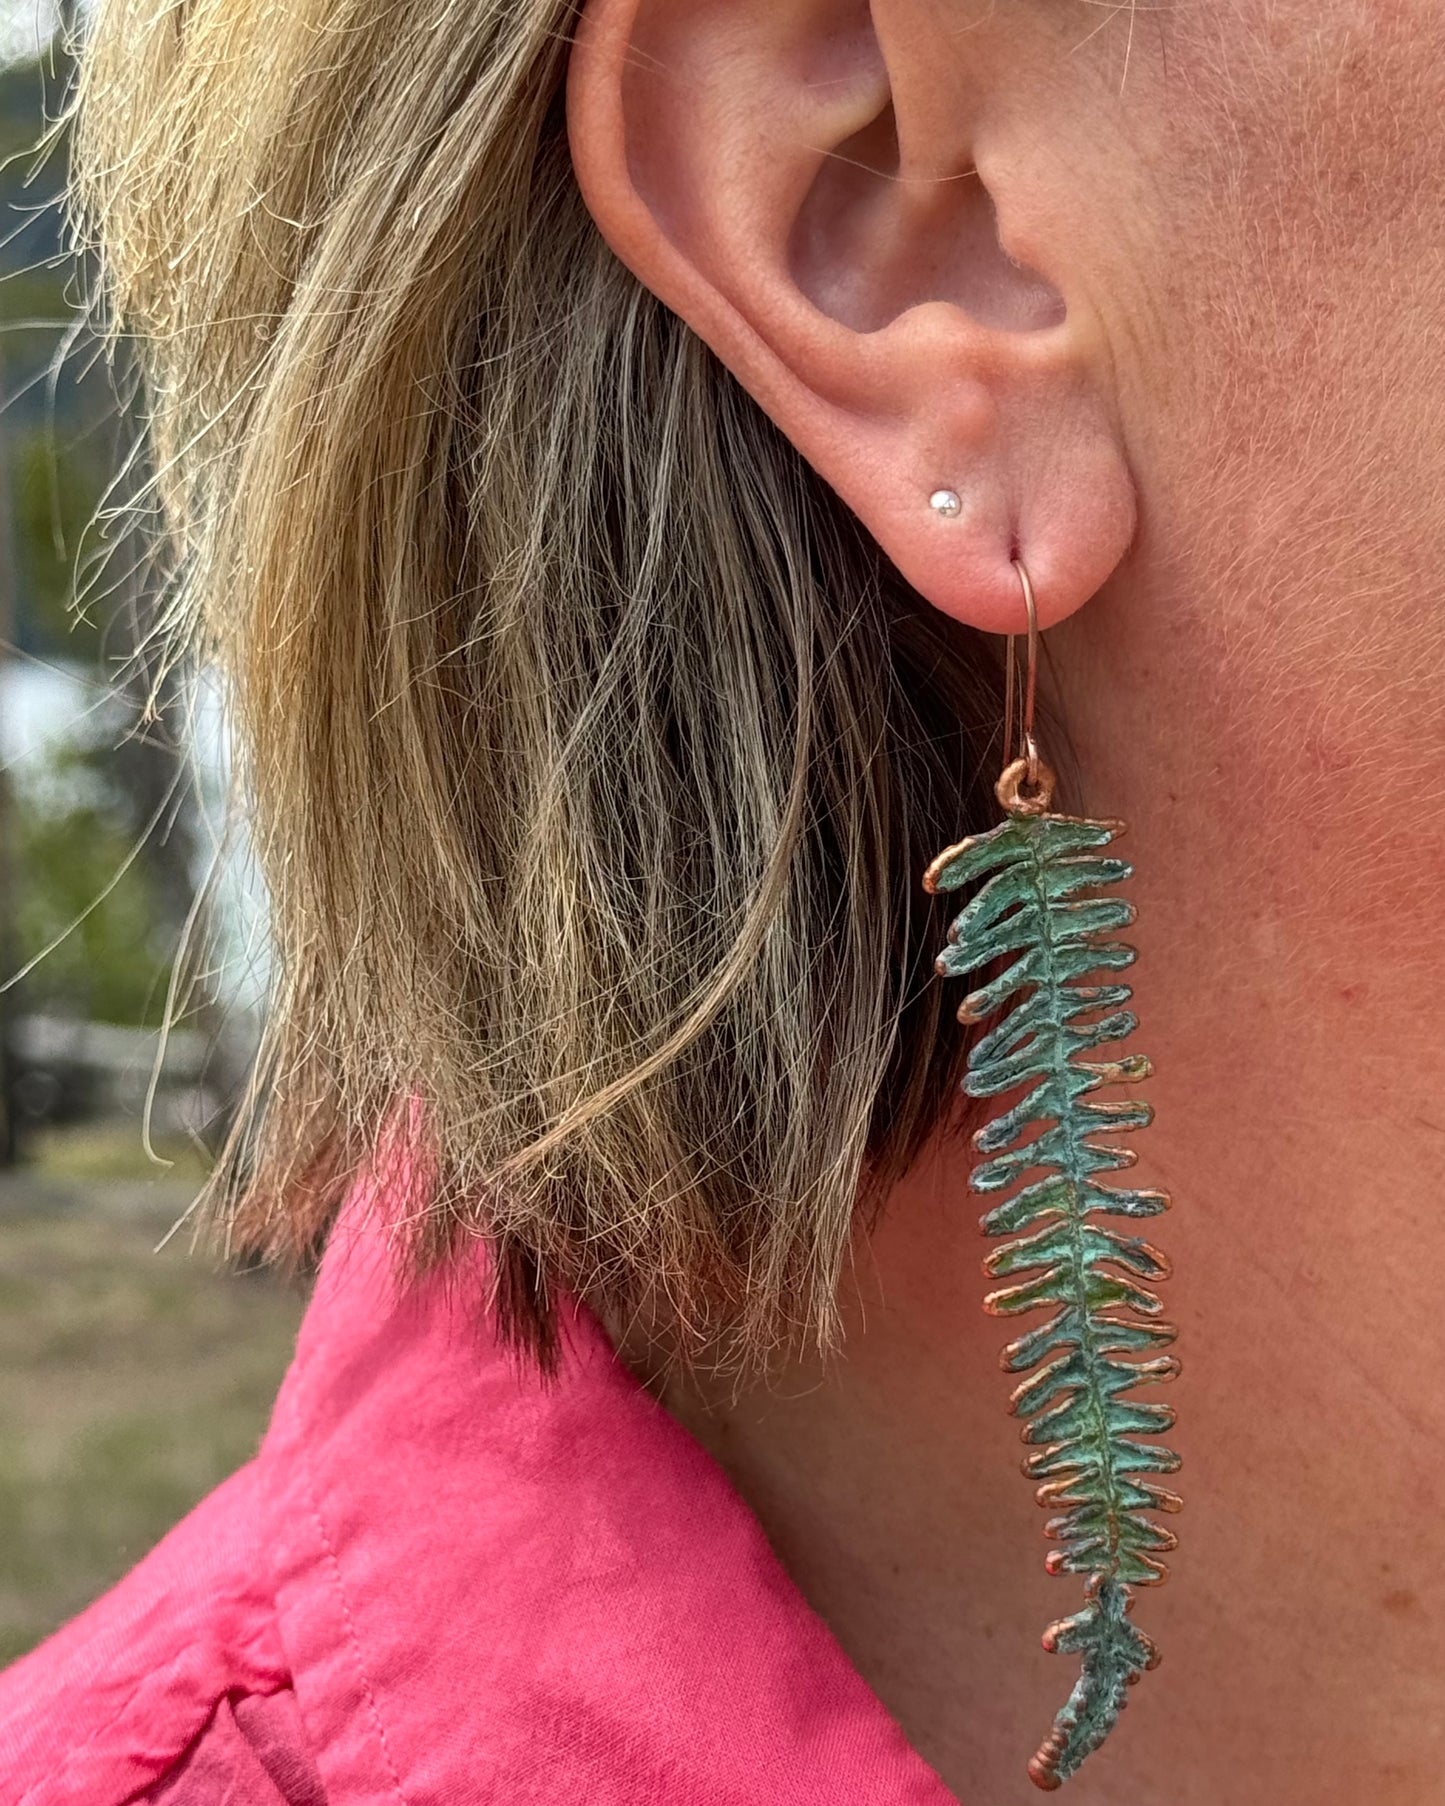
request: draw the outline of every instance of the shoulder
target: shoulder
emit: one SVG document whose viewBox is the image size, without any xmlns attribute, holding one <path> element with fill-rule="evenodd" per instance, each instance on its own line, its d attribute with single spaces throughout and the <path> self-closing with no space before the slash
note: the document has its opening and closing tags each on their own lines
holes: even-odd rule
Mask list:
<svg viewBox="0 0 1445 1806">
<path fill-rule="evenodd" d="M 289 1683 L 259 1558 L 272 1529 L 259 1465 L 253 1462 L 215 1490 L 107 1595 L 0 1676 L 0 1800 L 7 1806 L 105 1806 L 142 1797 L 186 1761 L 200 1740 L 228 1735 L 221 1702 L 278 1693 Z M 238 1791 L 209 1796 L 249 1801 L 254 1795 Z"/>
<path fill-rule="evenodd" d="M 313 1737 L 349 1749 L 353 1701 L 327 1708 L 354 1668 L 351 1600 L 341 1596 L 331 1515 L 344 1514 L 352 1467 L 370 1465 L 377 1448 L 346 1437 L 349 1395 L 368 1391 L 365 1359 L 356 1358 L 356 1324 L 386 1313 L 380 1278 L 385 1262 L 347 1261 L 344 1250 L 327 1262 L 259 1455 L 208 1496 L 111 1590 L 0 1676 L 0 1806 L 243 1806 L 311 1806 L 322 1801 Z M 313 1473 L 317 1443 L 330 1444 L 321 1477 Z M 339 1285 L 338 1266 L 351 1274 L 351 1285 Z"/>
</svg>

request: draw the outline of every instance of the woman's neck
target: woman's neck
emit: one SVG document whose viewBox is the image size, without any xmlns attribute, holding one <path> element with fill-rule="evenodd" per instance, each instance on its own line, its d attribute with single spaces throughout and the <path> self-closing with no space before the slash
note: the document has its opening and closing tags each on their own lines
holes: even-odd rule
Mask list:
<svg viewBox="0 0 1445 1806">
<path fill-rule="evenodd" d="M 1164 1292 L 1185 1372 L 1173 1390 L 1185 1505 L 1170 1585 L 1138 1596 L 1134 1615 L 1164 1652 L 1113 1739 L 1069 1786 L 1077 1806 L 1356 1806 L 1421 1806 L 1445 1769 L 1445 1691 L 1437 1632 L 1445 1613 L 1445 1323 L 1439 1274 L 1445 1269 L 1445 1057 L 1439 940 L 1421 905 L 1445 880 L 1445 837 L 1425 813 L 1385 796 L 1373 818 L 1348 809 L 1350 775 L 1319 787 L 1308 810 L 1242 782 L 1229 753 L 1205 768 L 1177 731 L 1188 699 L 1162 697 L 1126 757 L 1086 698 L 1070 712 L 1088 743 L 1091 805 L 1133 819 L 1124 851 L 1136 860 L 1138 1049 L 1153 1057 L 1156 1124 L 1138 1136 L 1137 1183 L 1170 1189 L 1176 1208 L 1151 1229 L 1176 1265 Z M 1073 1682 L 1073 1662 L 1040 1652 L 1042 1626 L 1074 1607 L 1076 1583 L 1044 1575 L 1044 1544 L 997 1360 L 1002 1326 L 981 1316 L 979 1204 L 967 1191 L 968 1151 L 955 1129 L 897 1190 L 878 1229 L 858 1251 L 842 1354 L 740 1397 L 673 1386 L 667 1404 L 735 1478 L 792 1575 L 917 1747 L 964 1802 L 1003 1806 L 1037 1797 L 1022 1768 Z"/>
<path fill-rule="evenodd" d="M 1274 1140 L 1240 1127 L 1191 1150 L 1158 1126 L 1149 1178 L 1172 1181 L 1179 1202 L 1166 1238 L 1178 1270 L 1167 1291 L 1186 1371 L 1174 1390 L 1186 1505 L 1171 1584 L 1138 1597 L 1135 1616 L 1165 1652 L 1111 1743 L 1069 1787 L 1080 1806 L 1220 1806 L 1419 1806 L 1436 1784 L 1445 1748 L 1437 1626 L 1445 1612 L 1445 1396 L 1437 1382 L 1445 1357 L 1437 1290 L 1445 1232 L 1438 1223 L 1440 1134 L 1432 1173 L 1423 1171 L 1424 1136 L 1399 1119 L 1361 1122 L 1357 1103 L 1339 1094 L 1308 1115 L 1291 1111 Z M 785 1566 L 916 1746 L 963 1801 L 999 1806 L 1036 1797 L 1021 1769 L 1074 1680 L 1070 1660 L 1041 1653 L 1039 1631 L 1074 1605 L 1075 1583 L 1043 1574 L 1043 1540 L 997 1358 L 1000 1325 L 981 1317 L 976 1213 L 959 1156 L 915 1172 L 862 1256 L 843 1355 L 737 1399 L 673 1389 L 668 1406 L 720 1461 L 759 1516 Z"/>
</svg>

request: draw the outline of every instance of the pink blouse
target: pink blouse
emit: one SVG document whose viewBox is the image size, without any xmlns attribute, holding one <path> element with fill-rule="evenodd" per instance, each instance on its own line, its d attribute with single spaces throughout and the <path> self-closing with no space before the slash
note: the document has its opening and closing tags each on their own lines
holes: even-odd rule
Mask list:
<svg viewBox="0 0 1445 1806">
<path fill-rule="evenodd" d="M 593 1318 L 569 1310 L 562 1376 L 550 1386 L 518 1368 L 496 1344 L 482 1309 L 483 1259 L 418 1287 L 398 1289 L 391 1274 L 384 1199 L 361 1187 L 335 1230 L 272 1422 L 257 1457 L 210 1496 L 111 1592 L 0 1677 L 0 1801 L 5 1806 L 826 1806 L 947 1806 L 953 1798 L 913 1750 L 779 1566 L 754 1518 L 721 1471 L 625 1371 Z"/>
</svg>

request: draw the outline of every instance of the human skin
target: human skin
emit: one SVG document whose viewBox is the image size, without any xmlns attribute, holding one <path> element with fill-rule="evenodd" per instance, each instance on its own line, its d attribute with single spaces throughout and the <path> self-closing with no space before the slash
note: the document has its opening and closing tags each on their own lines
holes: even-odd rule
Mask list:
<svg viewBox="0 0 1445 1806">
<path fill-rule="evenodd" d="M 1181 1544 L 1168 1587 L 1140 1595 L 1135 1615 L 1165 1652 L 1109 1744 L 1068 1787 L 1079 1806 L 1429 1806 L 1445 1772 L 1445 1310 L 1445 1011 L 1445 705 L 1445 13 L 1436 0 L 1189 0 L 1138 9 L 1048 0 L 648 0 L 589 0 L 572 66 L 568 118 L 583 195 L 617 253 L 709 342 L 932 602 L 992 632 L 1021 625 L 1013 549 L 1032 571 L 1086 808 L 1129 821 L 1140 1050 L 1156 1063 L 1136 1178 L 1176 1197 L 1154 1237 L 1176 1261 L 1165 1300 L 1180 1329 Z M 952 1123 L 859 1244 L 842 1354 L 745 1391 L 672 1385 L 667 1403 L 732 1472 L 797 1581 L 921 1752 L 962 1800 L 1005 1806 L 1037 1797 L 1022 1768 L 1072 1681 L 1073 1662 L 1038 1651 L 1038 1631 L 1077 1602 L 1074 1581 L 1050 1579 L 997 1357 L 1003 1328 L 985 1318 L 967 1143 Z M 941 482 L 966 498 L 952 522 L 926 507 Z M 899 157 L 876 119 L 892 97 Z"/>
</svg>

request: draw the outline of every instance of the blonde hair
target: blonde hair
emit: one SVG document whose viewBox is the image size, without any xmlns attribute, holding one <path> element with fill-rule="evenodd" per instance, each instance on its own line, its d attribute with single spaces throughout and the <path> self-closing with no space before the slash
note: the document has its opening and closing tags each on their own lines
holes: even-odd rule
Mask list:
<svg viewBox="0 0 1445 1806">
<path fill-rule="evenodd" d="M 827 1340 L 853 1225 L 909 1166 L 941 1121 L 965 1048 L 930 973 L 947 918 L 918 882 L 933 852 L 991 814 L 979 775 L 999 707 L 992 653 L 908 590 L 861 528 L 702 344 L 613 258 L 587 215 L 570 170 L 561 93 L 572 10 L 566 0 L 285 0 L 101 0 L 83 65 L 77 105 L 76 217 L 102 256 L 111 329 L 137 345 L 172 573 L 171 641 L 224 673 L 242 752 L 244 801 L 271 895 L 277 979 L 250 1099 L 211 1184 L 242 1245 L 273 1255 L 310 1249 L 388 1122 L 415 1140 L 410 1253 L 436 1259 L 468 1231 L 495 1243 L 499 1306 L 509 1335 L 547 1357 L 559 1283 L 625 1316 L 650 1312 L 692 1349 L 723 1340 L 750 1355 L 803 1334 Z"/>
</svg>

